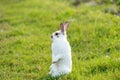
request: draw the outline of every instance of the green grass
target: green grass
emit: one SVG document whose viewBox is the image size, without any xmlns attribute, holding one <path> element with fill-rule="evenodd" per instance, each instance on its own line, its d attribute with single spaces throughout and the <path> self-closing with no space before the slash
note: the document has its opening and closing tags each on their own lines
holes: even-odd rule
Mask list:
<svg viewBox="0 0 120 80">
<path fill-rule="evenodd" d="M 79 7 L 75 7 L 71 5 L 71 0 L 70 2 L 66 0 L 33 0 L 1 0 L 0 3 L 0 80 L 120 80 L 120 17 L 116 16 L 117 15 L 106 14 L 103 12 L 105 7 L 107 7 L 107 5 L 99 6 L 90 6 L 82 5 Z M 52 78 L 48 75 L 49 69 L 50 64 L 51 66 L 51 46 L 52 40 L 51 42 L 50 36 L 53 32 L 59 29 L 59 23 L 67 20 L 70 21 L 70 26 L 68 30 L 68 39 L 71 45 L 72 49 L 73 68 L 71 73 L 58 78 Z"/>
</svg>

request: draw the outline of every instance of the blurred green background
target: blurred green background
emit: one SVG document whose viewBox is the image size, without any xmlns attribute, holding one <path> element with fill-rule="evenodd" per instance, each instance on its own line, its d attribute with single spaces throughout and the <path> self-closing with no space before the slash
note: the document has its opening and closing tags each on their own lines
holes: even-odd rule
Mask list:
<svg viewBox="0 0 120 80">
<path fill-rule="evenodd" d="M 0 80 L 120 80 L 120 0 L 113 0 L 115 1 L 109 0 L 0 0 Z M 65 75 L 57 78 L 53 78 L 48 75 L 50 64 L 51 66 L 51 45 L 52 41 L 50 37 L 53 32 L 59 29 L 59 24 L 62 22 L 66 21 L 66 20 L 70 22 L 70 26 L 67 33 L 68 35 L 68 40 L 71 44 L 72 52 L 73 67 L 72 71 L 69 75 Z"/>
</svg>

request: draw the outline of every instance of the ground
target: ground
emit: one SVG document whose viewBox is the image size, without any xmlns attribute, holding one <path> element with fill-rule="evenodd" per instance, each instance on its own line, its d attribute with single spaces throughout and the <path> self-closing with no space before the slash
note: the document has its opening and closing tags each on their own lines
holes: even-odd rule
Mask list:
<svg viewBox="0 0 120 80">
<path fill-rule="evenodd" d="M 110 5 L 95 5 L 93 6 L 85 4 L 81 4 L 81 5 L 76 7 L 71 4 L 71 1 L 65 0 L 1 0 L 0 3 L 0 80 L 120 80 L 120 17 L 116 15 L 113 15 L 108 13 L 104 13 L 104 9 Z M 51 66 L 51 45 L 52 41 L 50 38 L 51 34 L 55 31 L 59 29 L 59 25 L 61 21 L 62 22 L 66 21 L 66 20 L 70 22 L 70 25 L 67 33 L 68 35 L 68 40 L 71 44 L 72 52 L 73 67 L 72 71 L 69 75 L 65 75 L 57 78 L 52 78 L 48 75 L 50 64 Z"/>
</svg>

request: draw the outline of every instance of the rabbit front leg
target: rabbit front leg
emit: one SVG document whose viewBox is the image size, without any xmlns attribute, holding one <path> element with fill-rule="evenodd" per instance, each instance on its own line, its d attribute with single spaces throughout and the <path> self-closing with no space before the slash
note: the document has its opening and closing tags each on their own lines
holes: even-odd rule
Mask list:
<svg viewBox="0 0 120 80">
<path fill-rule="evenodd" d="M 52 62 L 54 64 L 60 61 L 62 57 L 61 55 L 53 55 Z"/>
</svg>

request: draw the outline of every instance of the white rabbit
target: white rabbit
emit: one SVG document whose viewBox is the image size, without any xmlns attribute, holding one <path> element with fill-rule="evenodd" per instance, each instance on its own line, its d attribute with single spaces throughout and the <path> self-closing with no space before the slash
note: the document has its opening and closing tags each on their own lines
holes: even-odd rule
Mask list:
<svg viewBox="0 0 120 80">
<path fill-rule="evenodd" d="M 67 39 L 66 31 L 69 25 L 70 24 L 66 21 L 65 23 L 61 23 L 60 26 L 60 30 L 53 33 L 51 37 L 53 41 L 52 46 L 52 63 L 50 67 L 50 72 L 49 72 L 52 77 L 54 77 L 59 76 L 63 74 L 67 74 L 71 72 L 72 66 L 71 52 L 71 48 L 69 43 Z"/>
</svg>

